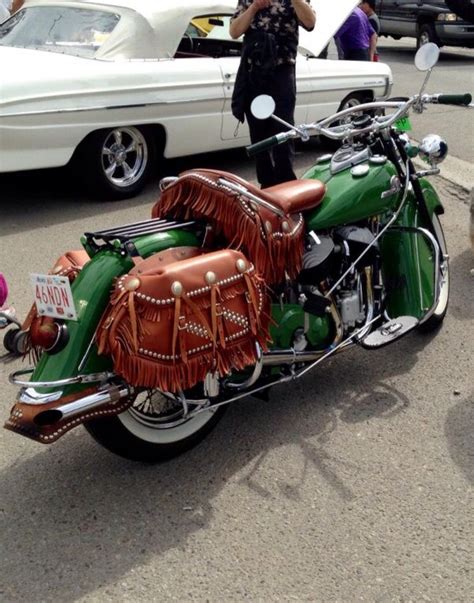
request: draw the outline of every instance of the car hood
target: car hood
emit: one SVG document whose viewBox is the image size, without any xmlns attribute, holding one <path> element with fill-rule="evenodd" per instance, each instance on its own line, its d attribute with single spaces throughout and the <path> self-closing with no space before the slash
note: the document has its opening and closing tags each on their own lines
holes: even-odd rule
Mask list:
<svg viewBox="0 0 474 603">
<path fill-rule="evenodd" d="M 317 57 L 330 41 L 334 35 L 345 21 L 351 12 L 358 4 L 360 0 L 338 0 L 331 2 L 324 0 L 311 0 L 311 4 L 316 13 L 316 25 L 313 31 L 308 32 L 300 27 L 300 33 L 299 46 L 306 54 Z"/>
</svg>

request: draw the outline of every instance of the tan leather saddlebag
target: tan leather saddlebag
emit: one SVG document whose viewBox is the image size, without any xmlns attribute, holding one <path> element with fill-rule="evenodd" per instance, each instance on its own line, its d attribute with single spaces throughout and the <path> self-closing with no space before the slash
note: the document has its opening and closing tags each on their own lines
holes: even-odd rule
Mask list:
<svg viewBox="0 0 474 603">
<path fill-rule="evenodd" d="M 257 343 L 264 350 L 268 341 L 269 301 L 265 285 L 243 253 L 228 249 L 197 256 L 162 266 L 152 256 L 117 281 L 109 306 L 98 329 L 98 344 L 100 353 L 112 356 L 115 371 L 126 379 L 132 386 L 152 388 L 173 392 L 187 389 L 204 380 L 208 372 L 216 372 L 222 376 L 255 363 L 257 359 Z"/>
</svg>

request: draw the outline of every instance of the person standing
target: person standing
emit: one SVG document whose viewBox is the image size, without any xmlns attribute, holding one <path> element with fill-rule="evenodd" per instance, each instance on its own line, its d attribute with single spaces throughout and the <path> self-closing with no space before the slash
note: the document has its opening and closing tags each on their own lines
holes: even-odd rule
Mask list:
<svg viewBox="0 0 474 603">
<path fill-rule="evenodd" d="M 380 33 L 380 22 L 378 17 L 375 11 L 375 0 L 363 0 L 359 5 L 360 9 L 366 14 L 371 25 L 378 37 Z"/>
<path fill-rule="evenodd" d="M 248 122 L 252 144 L 281 132 L 282 126 L 270 118 L 266 120 L 258 120 L 250 113 L 250 104 L 255 97 L 261 94 L 267 94 L 273 97 L 276 104 L 275 115 L 294 125 L 294 114 L 296 99 L 296 80 L 295 69 L 298 41 L 298 30 L 299 24 L 309 31 L 315 27 L 316 16 L 310 5 L 310 0 L 238 0 L 236 10 L 231 20 L 229 30 L 232 38 L 236 39 L 245 34 L 243 43 L 241 60 L 235 83 L 232 101 L 232 114 L 242 123 L 246 117 Z M 262 152 L 256 156 L 257 179 L 263 189 L 283 182 L 296 179 L 292 165 L 294 151 L 292 142 L 287 142 L 274 148 L 271 152 Z"/>
<path fill-rule="evenodd" d="M 367 16 L 360 8 L 356 7 L 335 35 L 337 45 L 343 55 L 344 60 L 350 60 L 373 61 L 376 50 L 377 36 L 369 21 Z"/>
</svg>

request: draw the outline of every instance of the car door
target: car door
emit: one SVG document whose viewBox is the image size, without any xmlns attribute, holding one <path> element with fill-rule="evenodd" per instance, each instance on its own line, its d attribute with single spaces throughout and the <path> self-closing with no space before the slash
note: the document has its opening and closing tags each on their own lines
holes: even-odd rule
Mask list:
<svg viewBox="0 0 474 603">
<path fill-rule="evenodd" d="M 190 57 L 177 55 L 180 57 L 148 64 L 150 72 L 153 68 L 155 85 L 150 88 L 150 95 L 153 94 L 154 109 L 159 115 L 159 122 L 165 127 L 167 140 L 166 155 L 172 157 L 222 149 L 221 125 L 223 102 L 223 90 L 222 75 L 218 62 L 213 58 L 196 56 Z"/>
<path fill-rule="evenodd" d="M 416 32 L 417 16 L 420 3 L 418 0 L 384 0 L 380 3 L 381 31 L 386 34 L 402 36 L 415 36 Z"/>
</svg>

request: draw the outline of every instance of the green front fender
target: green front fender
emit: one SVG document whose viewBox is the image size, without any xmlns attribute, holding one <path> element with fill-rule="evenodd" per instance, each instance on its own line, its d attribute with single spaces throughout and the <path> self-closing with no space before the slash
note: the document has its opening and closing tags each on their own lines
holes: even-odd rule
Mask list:
<svg viewBox="0 0 474 603">
<path fill-rule="evenodd" d="M 66 346 L 56 354 L 43 353 L 40 360 L 31 377 L 31 382 L 48 382 L 61 380 L 76 376 L 80 373 L 85 374 L 113 369 L 109 357 L 98 356 L 96 346 L 89 347 L 98 324 L 107 306 L 115 279 L 129 271 L 134 265 L 132 258 L 113 250 L 99 250 L 84 267 L 71 287 L 77 314 L 77 321 L 67 321 L 67 328 L 69 339 Z M 195 245 L 199 245 L 198 239 L 193 233 L 177 230 L 138 238 L 134 242 L 141 255 L 147 256 L 172 247 Z M 63 395 L 67 395 L 84 387 L 80 385 L 73 385 L 63 388 Z M 45 393 L 57 388 L 38 388 L 38 390 Z"/>
<path fill-rule="evenodd" d="M 422 228 L 431 232 L 431 224 L 427 224 L 418 208 L 414 195 L 410 194 L 404 207 L 393 229 L 388 231 L 382 238 L 380 245 L 384 281 L 387 293 L 385 303 L 388 314 L 392 317 L 408 315 L 421 319 L 433 304 L 435 294 L 434 253 L 432 245 L 427 237 L 420 233 L 396 230 L 396 227 Z M 429 182 L 423 179 L 420 183 L 423 192 L 429 215 L 442 214 L 444 210 L 437 193 Z"/>
</svg>

